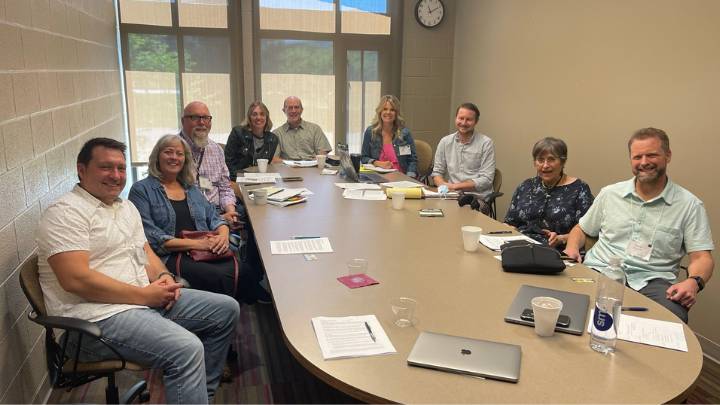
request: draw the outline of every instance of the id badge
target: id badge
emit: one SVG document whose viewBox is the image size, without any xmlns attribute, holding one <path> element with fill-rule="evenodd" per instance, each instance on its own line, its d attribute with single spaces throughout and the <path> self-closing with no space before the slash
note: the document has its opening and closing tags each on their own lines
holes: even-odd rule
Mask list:
<svg viewBox="0 0 720 405">
<path fill-rule="evenodd" d="M 399 149 L 399 153 L 402 157 L 403 156 L 411 155 L 411 147 L 408 145 L 404 145 L 406 146 L 400 146 Z"/>
<path fill-rule="evenodd" d="M 201 189 L 208 190 L 212 189 L 212 183 L 207 177 L 201 176 L 199 178 L 199 184 Z"/>
<path fill-rule="evenodd" d="M 645 261 L 649 261 L 652 251 L 652 246 L 648 241 L 631 240 L 628 244 L 626 251 L 627 255 L 639 258 Z"/>
<path fill-rule="evenodd" d="M 148 263 L 147 256 L 146 252 L 142 246 L 135 248 L 135 256 L 137 261 L 139 265 L 143 266 L 147 264 Z"/>
</svg>

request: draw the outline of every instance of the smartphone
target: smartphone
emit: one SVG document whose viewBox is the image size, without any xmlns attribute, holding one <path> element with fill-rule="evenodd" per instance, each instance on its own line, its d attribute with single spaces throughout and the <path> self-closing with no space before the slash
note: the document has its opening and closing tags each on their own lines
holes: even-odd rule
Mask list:
<svg viewBox="0 0 720 405">
<path fill-rule="evenodd" d="M 534 316 L 532 308 L 527 308 L 523 310 L 521 315 L 521 319 L 527 321 L 534 322 Z M 556 326 L 561 327 L 569 327 L 571 320 L 569 316 L 560 314 Z"/>
<path fill-rule="evenodd" d="M 303 178 L 299 176 L 292 176 L 290 177 L 284 177 L 283 176 L 282 181 L 286 182 L 301 181 L 303 180 Z"/>
</svg>

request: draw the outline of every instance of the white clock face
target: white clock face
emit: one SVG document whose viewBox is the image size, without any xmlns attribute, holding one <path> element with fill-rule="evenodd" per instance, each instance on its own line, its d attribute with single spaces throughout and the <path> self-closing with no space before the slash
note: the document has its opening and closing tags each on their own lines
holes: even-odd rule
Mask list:
<svg viewBox="0 0 720 405">
<path fill-rule="evenodd" d="M 441 23 L 444 16 L 444 5 L 441 0 L 421 0 L 417 2 L 416 11 L 416 18 L 420 24 L 426 27 L 434 27 Z"/>
</svg>

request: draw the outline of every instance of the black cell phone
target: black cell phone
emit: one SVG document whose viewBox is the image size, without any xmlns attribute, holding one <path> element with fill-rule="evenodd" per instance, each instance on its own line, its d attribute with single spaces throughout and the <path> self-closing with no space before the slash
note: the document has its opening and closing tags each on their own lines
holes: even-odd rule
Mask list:
<svg viewBox="0 0 720 405">
<path fill-rule="evenodd" d="M 290 177 L 284 177 L 283 176 L 282 181 L 286 182 L 301 181 L 303 180 L 303 178 L 299 176 L 292 176 Z"/>
<path fill-rule="evenodd" d="M 560 314 L 556 326 L 561 327 L 567 327 L 571 324 L 571 319 L 569 316 Z M 530 307 L 523 310 L 521 315 L 521 319 L 527 321 L 534 322 L 534 316 L 533 311 Z"/>
</svg>

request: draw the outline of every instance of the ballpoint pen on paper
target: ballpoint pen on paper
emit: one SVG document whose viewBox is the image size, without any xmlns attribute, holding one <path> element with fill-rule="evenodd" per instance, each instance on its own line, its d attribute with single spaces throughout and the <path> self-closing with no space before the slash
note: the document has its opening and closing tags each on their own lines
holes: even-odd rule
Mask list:
<svg viewBox="0 0 720 405">
<path fill-rule="evenodd" d="M 374 343 L 375 341 L 376 343 L 376 338 L 371 328 L 367 322 L 364 322 L 364 324 L 370 336 Z"/>
<path fill-rule="evenodd" d="M 647 307 L 629 306 L 624 306 L 620 309 L 623 311 L 648 311 L 648 309 Z"/>
</svg>

